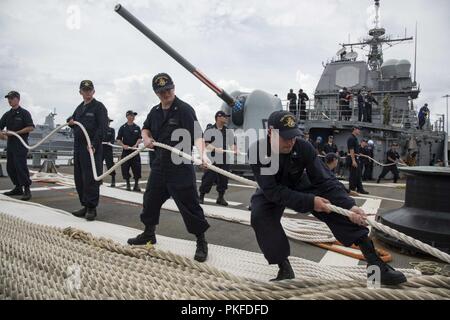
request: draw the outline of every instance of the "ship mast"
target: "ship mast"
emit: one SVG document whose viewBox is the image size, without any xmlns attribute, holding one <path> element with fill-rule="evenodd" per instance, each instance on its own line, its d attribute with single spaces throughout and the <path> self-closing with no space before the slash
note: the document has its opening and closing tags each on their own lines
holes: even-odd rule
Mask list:
<svg viewBox="0 0 450 320">
<path fill-rule="evenodd" d="M 370 69 L 376 71 L 380 70 L 383 63 L 383 44 L 386 44 L 413 40 L 413 37 L 393 39 L 385 36 L 386 30 L 380 26 L 380 0 L 375 0 L 375 13 L 374 28 L 368 31 L 371 38 L 366 39 L 361 42 L 357 43 L 347 43 L 341 44 L 344 48 L 348 47 L 361 46 L 363 47 L 368 45 L 370 49 L 368 56 L 368 64 Z"/>
</svg>

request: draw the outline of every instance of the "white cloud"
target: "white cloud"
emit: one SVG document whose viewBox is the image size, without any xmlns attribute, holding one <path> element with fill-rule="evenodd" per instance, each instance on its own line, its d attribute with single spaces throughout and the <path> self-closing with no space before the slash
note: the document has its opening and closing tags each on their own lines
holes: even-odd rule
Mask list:
<svg viewBox="0 0 450 320">
<path fill-rule="evenodd" d="M 107 108 L 109 117 L 114 120 L 113 127 L 117 128 L 122 124 L 126 122 L 126 111 L 131 110 L 137 112 L 136 122 L 142 125 L 146 118 L 151 108 L 158 103 L 158 99 L 153 92 L 152 87 L 152 77 L 147 74 L 142 74 L 138 75 L 131 75 L 126 77 L 113 80 L 112 89 L 105 92 L 102 98 L 99 95 L 99 99 L 103 102 Z"/>
<path fill-rule="evenodd" d="M 254 91 L 253 90 L 255 89 L 246 88 L 248 87 L 243 86 L 239 81 L 231 79 L 232 80 L 226 80 L 222 79 L 217 82 L 218 86 L 230 93 L 234 91 L 248 92 L 247 93 Z"/>
<path fill-rule="evenodd" d="M 312 92 L 314 91 L 318 81 L 315 77 L 309 74 L 304 73 L 299 69 L 297 72 L 296 79 L 298 86 L 304 90 L 304 92 Z"/>
</svg>

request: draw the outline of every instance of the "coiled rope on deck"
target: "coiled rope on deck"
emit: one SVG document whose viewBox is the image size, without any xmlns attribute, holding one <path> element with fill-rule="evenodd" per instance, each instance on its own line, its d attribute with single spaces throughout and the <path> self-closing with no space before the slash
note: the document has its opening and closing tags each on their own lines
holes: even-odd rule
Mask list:
<svg viewBox="0 0 450 320">
<path fill-rule="evenodd" d="M 333 281 L 310 278 L 301 278 L 284 282 L 270 283 L 235 276 L 217 269 L 168 252 L 159 251 L 153 248 L 123 246 L 106 239 L 94 237 L 87 233 L 72 228 L 62 229 L 37 225 L 0 213 L 0 299 L 187 299 L 231 300 L 316 299 L 382 299 L 435 300 L 450 299 L 450 278 L 439 276 L 412 278 L 405 285 L 376 289 L 368 289 L 366 281 Z M 73 272 L 75 266 L 79 273 Z"/>
<path fill-rule="evenodd" d="M 407 235 L 375 221 L 367 219 L 368 225 L 404 242 L 447 263 L 450 263 L 450 255 Z M 254 181 L 238 176 L 215 166 L 210 163 L 204 163 L 199 159 L 195 159 L 190 155 L 173 147 L 155 141 L 154 146 L 167 150 L 197 165 L 205 165 L 207 169 L 215 172 L 246 185 L 258 188 L 258 184 Z M 135 151 L 121 160 L 102 175 L 98 176 L 95 161 L 94 154 L 92 150 L 92 144 L 89 136 L 86 130 L 82 124 L 78 122 L 74 122 L 75 125 L 79 126 L 85 136 L 88 145 L 94 179 L 97 181 L 101 181 L 119 166 L 139 154 L 145 147 Z M 54 134 L 63 127 L 68 126 L 68 123 L 55 129 L 46 137 L 40 142 L 34 146 L 30 147 L 25 142 L 19 135 L 14 132 L 6 132 L 17 137 L 26 148 L 30 150 L 34 149 Z M 328 205 L 329 210 L 347 217 L 353 214 L 351 211 L 329 204 Z"/>
</svg>

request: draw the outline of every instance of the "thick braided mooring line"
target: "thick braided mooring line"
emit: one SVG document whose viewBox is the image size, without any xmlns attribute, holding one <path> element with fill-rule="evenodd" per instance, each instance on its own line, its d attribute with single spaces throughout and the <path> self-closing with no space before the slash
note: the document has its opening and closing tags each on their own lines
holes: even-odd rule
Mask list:
<svg viewBox="0 0 450 320">
<path fill-rule="evenodd" d="M 437 258 L 445 262 L 450 263 L 450 255 L 420 241 L 391 228 L 374 221 L 367 220 L 367 223 L 371 226 L 385 233 Z M 187 160 L 192 162 L 196 165 L 206 165 L 207 169 L 211 170 L 236 181 L 253 187 L 258 188 L 258 184 L 254 181 L 235 175 L 229 172 L 214 166 L 210 163 L 204 163 L 199 159 L 195 159 L 190 155 L 182 151 L 162 143 L 155 142 L 153 146 L 165 149 Z M 89 150 L 93 174 L 95 181 L 101 181 L 118 167 L 138 154 L 146 148 L 144 147 L 135 151 L 126 157 L 122 159 L 101 176 L 97 176 L 95 161 L 91 148 Z M 8 132 L 18 138 L 24 146 L 30 150 L 34 149 L 63 127 L 68 126 L 68 123 L 57 128 L 40 142 L 32 147 L 28 146 L 22 138 L 14 132 Z M 328 208 L 332 211 L 347 217 L 352 213 L 348 210 L 329 204 Z M 92 146 L 90 138 L 86 130 L 82 124 L 78 122 L 73 122 L 80 127 L 86 138 L 87 143 L 89 147 Z"/>
<path fill-rule="evenodd" d="M 144 247 L 133 248 L 116 244 L 110 240 L 94 237 L 87 233 L 69 228 L 63 230 L 34 224 L 0 213 L 0 298 L 6 299 L 183 299 L 235 300 L 312 299 L 425 299 L 435 300 L 450 299 L 450 278 L 441 276 L 410 278 L 408 283 L 402 286 L 377 289 L 368 289 L 364 281 L 333 281 L 311 278 L 301 278 L 289 281 L 270 283 L 234 276 L 214 268 L 171 253 Z M 79 267 L 79 286 L 70 270 L 74 265 Z"/>
<path fill-rule="evenodd" d="M 395 238 L 400 240 L 407 244 L 412 246 L 437 258 L 450 264 L 450 255 L 435 248 L 429 245 L 398 231 L 380 223 L 367 219 L 367 223 L 372 227 L 392 236 Z M 328 205 L 329 209 L 332 211 L 348 217 L 351 213 L 350 211 L 333 205 Z"/>
</svg>

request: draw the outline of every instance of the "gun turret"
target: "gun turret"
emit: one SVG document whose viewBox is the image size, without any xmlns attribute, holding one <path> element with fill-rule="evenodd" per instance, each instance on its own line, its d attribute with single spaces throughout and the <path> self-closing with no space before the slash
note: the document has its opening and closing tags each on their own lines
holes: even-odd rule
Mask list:
<svg viewBox="0 0 450 320">
<path fill-rule="evenodd" d="M 169 45 L 156 34 L 146 26 L 138 19 L 120 4 L 115 6 L 115 11 L 137 29 L 158 46 L 165 52 L 192 74 L 215 93 L 221 99 L 236 112 L 240 112 L 243 108 L 241 101 L 235 99 L 224 90 L 218 87 L 214 82 L 209 79 L 197 68 L 188 61 Z"/>
</svg>

